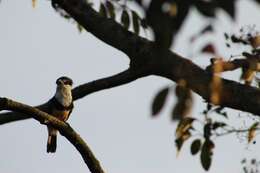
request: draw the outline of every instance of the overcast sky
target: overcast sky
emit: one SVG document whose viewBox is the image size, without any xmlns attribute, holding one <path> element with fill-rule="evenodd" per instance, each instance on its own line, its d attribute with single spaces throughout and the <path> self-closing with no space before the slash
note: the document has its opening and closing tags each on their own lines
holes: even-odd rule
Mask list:
<svg viewBox="0 0 260 173">
<path fill-rule="evenodd" d="M 72 78 L 77 85 L 104 77 L 121 72 L 128 67 L 128 58 L 122 53 L 96 39 L 89 33 L 84 32 L 79 34 L 75 25 L 63 19 L 52 9 L 49 1 L 38 1 L 35 9 L 33 9 L 30 0 L 2 0 L 0 7 L 0 56 L 1 60 L 0 69 L 0 80 L 1 86 L 0 95 L 31 105 L 38 105 L 52 97 L 55 91 L 55 80 L 62 75 L 66 75 Z M 160 88 L 172 83 L 168 80 L 152 76 L 135 81 L 126 85 L 92 94 L 76 102 L 74 110 L 69 120 L 71 125 L 89 145 L 106 172 L 113 173 L 138 173 L 203 172 L 198 156 L 194 157 L 189 153 L 190 141 L 185 144 L 178 158 L 177 156 L 174 141 L 174 133 L 176 124 L 171 122 L 169 113 L 175 99 L 170 98 L 166 107 L 159 118 L 154 119 L 150 118 L 150 107 L 153 96 Z M 0 173 L 28 173 L 32 172 L 43 173 L 50 172 L 54 173 L 69 172 L 86 173 L 88 169 L 77 151 L 66 139 L 59 135 L 58 140 L 57 152 L 53 154 L 46 154 L 47 128 L 34 120 L 27 120 L 0 126 Z M 248 145 L 234 135 L 217 139 L 214 153 L 213 162 L 210 172 L 214 173 L 227 172 L 242 172 L 240 164 L 241 159 L 245 157 L 258 157 L 260 151 L 259 144 L 253 145 Z M 223 32 L 230 32 L 238 30 L 240 26 L 251 24 L 259 24 L 259 7 L 247 0 L 242 0 L 238 5 L 238 22 L 230 27 L 230 19 L 225 18 L 225 13 L 219 13 L 219 20 L 215 23 L 218 33 L 205 39 L 216 42 L 219 52 L 227 56 L 234 52 L 227 52 L 223 47 Z M 191 52 L 187 41 L 190 35 L 206 22 L 194 10 L 194 16 L 185 24 L 185 28 L 176 43 L 174 50 L 184 56 L 188 56 L 196 51 L 196 46 Z M 200 116 L 203 107 L 200 99 L 196 97 L 197 101 L 193 116 Z M 237 121 L 242 125 L 242 120 L 237 118 L 238 112 L 230 111 L 230 116 L 235 115 L 230 121 Z M 195 57 L 194 61 L 200 62 L 204 65 L 208 63 L 208 59 L 204 56 L 205 60 Z"/>
</svg>

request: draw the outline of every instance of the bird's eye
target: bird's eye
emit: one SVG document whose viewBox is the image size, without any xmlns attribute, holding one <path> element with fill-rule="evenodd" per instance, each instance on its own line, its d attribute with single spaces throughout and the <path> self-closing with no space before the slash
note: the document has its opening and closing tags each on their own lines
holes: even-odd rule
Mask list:
<svg viewBox="0 0 260 173">
<path fill-rule="evenodd" d="M 72 85 L 72 82 L 69 80 L 65 80 L 64 83 L 66 85 Z"/>
</svg>

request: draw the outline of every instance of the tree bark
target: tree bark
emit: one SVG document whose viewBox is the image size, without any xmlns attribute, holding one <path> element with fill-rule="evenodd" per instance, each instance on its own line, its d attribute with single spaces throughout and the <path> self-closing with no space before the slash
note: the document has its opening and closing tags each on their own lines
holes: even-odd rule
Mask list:
<svg viewBox="0 0 260 173">
<path fill-rule="evenodd" d="M 27 115 L 33 118 L 41 123 L 41 124 L 50 125 L 54 127 L 60 131 L 61 135 L 65 136 L 74 146 L 79 152 L 81 155 L 84 161 L 88 167 L 91 173 L 103 173 L 105 172 L 102 168 L 98 160 L 97 160 L 87 144 L 71 127 L 69 124 L 62 121 L 44 112 L 40 111 L 40 110 L 18 102 L 5 98 L 0 98 L 0 111 L 3 110 L 7 110 L 16 111 Z"/>
</svg>

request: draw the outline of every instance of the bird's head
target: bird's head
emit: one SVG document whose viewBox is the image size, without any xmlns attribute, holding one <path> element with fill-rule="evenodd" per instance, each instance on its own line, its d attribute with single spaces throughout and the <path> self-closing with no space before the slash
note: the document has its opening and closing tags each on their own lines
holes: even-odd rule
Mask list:
<svg viewBox="0 0 260 173">
<path fill-rule="evenodd" d="M 56 80 L 57 87 L 58 86 L 68 86 L 72 87 L 73 83 L 72 79 L 68 77 L 64 76 L 61 77 Z"/>
<path fill-rule="evenodd" d="M 57 86 L 56 88 L 56 92 L 54 97 L 57 99 L 60 104 L 66 107 L 71 105 L 71 104 L 73 100 L 72 95 L 72 87 L 73 81 L 69 77 L 63 76 L 59 78 L 56 81 Z"/>
</svg>

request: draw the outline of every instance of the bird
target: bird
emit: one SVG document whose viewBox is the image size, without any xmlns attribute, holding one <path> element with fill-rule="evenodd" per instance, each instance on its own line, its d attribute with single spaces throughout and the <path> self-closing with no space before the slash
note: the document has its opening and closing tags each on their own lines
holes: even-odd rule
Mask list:
<svg viewBox="0 0 260 173">
<path fill-rule="evenodd" d="M 62 121 L 66 122 L 68 119 L 73 109 L 74 105 L 73 106 L 72 87 L 73 83 L 72 79 L 66 76 L 61 76 L 63 77 L 59 77 L 56 81 L 57 87 L 56 86 L 56 91 L 53 97 L 49 100 L 47 104 L 48 106 L 47 113 L 57 118 Z M 56 152 L 57 144 L 57 129 L 49 125 L 47 125 L 48 132 L 47 149 L 47 153 L 54 153 Z"/>
</svg>

